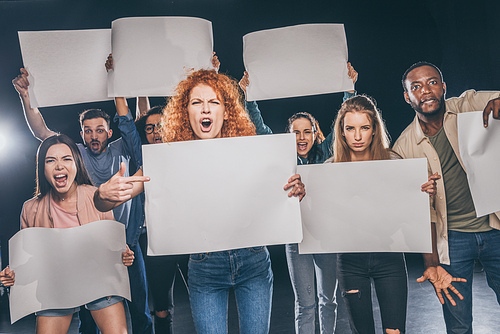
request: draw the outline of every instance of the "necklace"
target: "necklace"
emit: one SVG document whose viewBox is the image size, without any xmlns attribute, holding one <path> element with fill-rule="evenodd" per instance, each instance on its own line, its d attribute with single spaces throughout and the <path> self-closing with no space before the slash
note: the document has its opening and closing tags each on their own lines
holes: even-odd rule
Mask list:
<svg viewBox="0 0 500 334">
<path fill-rule="evenodd" d="M 65 197 L 63 197 L 56 193 L 57 194 L 53 194 L 60 200 L 58 201 L 64 201 L 68 198 L 72 196 L 76 191 L 76 189 L 71 193 L 67 192 Z"/>
</svg>

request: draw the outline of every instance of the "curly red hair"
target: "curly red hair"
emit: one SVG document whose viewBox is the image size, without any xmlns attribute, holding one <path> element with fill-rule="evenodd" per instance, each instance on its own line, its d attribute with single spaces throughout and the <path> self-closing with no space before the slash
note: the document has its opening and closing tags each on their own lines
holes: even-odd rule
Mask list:
<svg viewBox="0 0 500 334">
<path fill-rule="evenodd" d="M 195 136 L 189 120 L 187 109 L 191 91 L 196 86 L 200 84 L 206 85 L 212 88 L 223 103 L 227 114 L 227 119 L 224 120 L 221 131 L 221 137 L 231 137 L 255 135 L 255 128 L 253 124 L 250 120 L 241 102 L 241 93 L 235 80 L 224 74 L 220 74 L 213 70 L 208 70 L 202 69 L 192 73 L 184 80 L 179 83 L 175 89 L 176 94 L 170 98 L 168 104 L 163 110 L 162 123 L 163 121 L 162 134 L 163 142 L 169 142 L 194 140 Z"/>
</svg>

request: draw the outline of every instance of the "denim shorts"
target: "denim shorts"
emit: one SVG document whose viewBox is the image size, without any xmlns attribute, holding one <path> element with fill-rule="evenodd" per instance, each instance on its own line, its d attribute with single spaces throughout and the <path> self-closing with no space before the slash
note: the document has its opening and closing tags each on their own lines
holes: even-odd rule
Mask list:
<svg viewBox="0 0 500 334">
<path fill-rule="evenodd" d="M 89 303 L 84 306 L 91 311 L 101 310 L 102 309 L 115 304 L 122 301 L 124 299 L 119 296 L 110 296 L 106 297 L 100 298 Z M 53 317 L 61 317 L 73 314 L 74 313 L 80 311 L 80 307 L 74 307 L 76 308 L 58 309 L 52 309 L 44 310 L 34 313 L 38 316 Z"/>
</svg>

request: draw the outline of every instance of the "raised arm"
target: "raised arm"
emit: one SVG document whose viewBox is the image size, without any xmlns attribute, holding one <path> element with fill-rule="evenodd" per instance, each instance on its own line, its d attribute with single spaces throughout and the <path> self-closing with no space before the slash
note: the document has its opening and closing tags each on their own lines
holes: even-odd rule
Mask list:
<svg viewBox="0 0 500 334">
<path fill-rule="evenodd" d="M 151 108 L 150 104 L 149 99 L 148 97 L 137 97 L 136 100 L 136 116 L 135 121 L 136 121 Z"/>
<path fill-rule="evenodd" d="M 14 86 L 20 97 L 23 108 L 26 121 L 34 137 L 41 141 L 57 133 L 48 128 L 38 108 L 32 108 L 31 106 L 28 88 L 29 85 L 28 76 L 29 75 L 26 69 L 21 68 L 21 74 L 15 78 L 12 82 Z"/>
<path fill-rule="evenodd" d="M 272 134 L 272 130 L 265 124 L 260 111 L 258 105 L 256 101 L 246 102 L 246 90 L 249 84 L 249 75 L 247 71 L 245 71 L 243 76 L 239 83 L 239 84 L 245 95 L 245 109 L 256 129 L 256 134 L 259 135 L 268 134 Z"/>
<path fill-rule="evenodd" d="M 104 212 L 109 211 L 139 194 L 144 191 L 144 182 L 150 181 L 150 178 L 143 176 L 142 169 L 139 169 L 133 176 L 127 177 L 123 176 L 126 170 L 126 166 L 124 162 L 122 162 L 119 171 L 105 183 L 101 184 L 94 194 L 94 202 L 95 206 L 99 211 Z"/>
<path fill-rule="evenodd" d="M 349 61 L 347 64 L 348 72 L 349 79 L 350 78 L 353 82 L 353 84 L 354 86 L 357 81 L 358 77 L 358 73 L 353 67 Z M 349 98 L 355 95 L 356 94 L 356 90 L 353 90 L 345 92 L 344 97 L 344 101 Z M 346 98 L 346 94 L 346 93 L 350 93 L 348 94 L 347 95 L 351 95 Z"/>
<path fill-rule="evenodd" d="M 213 56 L 211 62 L 213 67 L 216 71 L 218 73 L 220 68 L 220 64 L 221 64 L 219 60 L 217 54 L 216 56 L 216 52 L 213 52 Z"/>
</svg>

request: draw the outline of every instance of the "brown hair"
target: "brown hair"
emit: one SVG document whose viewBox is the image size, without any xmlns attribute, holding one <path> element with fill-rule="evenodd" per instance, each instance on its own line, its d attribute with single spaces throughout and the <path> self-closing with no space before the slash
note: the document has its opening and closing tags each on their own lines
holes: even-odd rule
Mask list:
<svg viewBox="0 0 500 334">
<path fill-rule="evenodd" d="M 192 73 L 184 80 L 180 82 L 176 88 L 176 94 L 170 98 L 168 104 L 163 110 L 162 123 L 163 121 L 162 134 L 163 142 L 170 142 L 191 140 L 195 139 L 194 133 L 189 120 L 187 109 L 191 91 L 196 86 L 200 84 L 206 85 L 212 88 L 224 105 L 227 116 L 223 123 L 221 131 L 221 137 L 230 137 L 255 135 L 255 128 L 241 103 L 241 93 L 235 80 L 224 74 L 217 73 L 215 70 L 208 70 L 202 69 Z"/>
<path fill-rule="evenodd" d="M 41 198 L 47 194 L 52 188 L 52 187 L 45 177 L 45 160 L 48 149 L 52 146 L 58 144 L 64 144 L 68 146 L 71 151 L 77 170 L 74 182 L 78 185 L 87 184 L 92 185 L 90 178 L 84 165 L 83 159 L 77 146 L 73 140 L 64 134 L 56 134 L 45 139 L 40 145 L 37 152 L 36 181 L 35 197 L 39 196 Z"/>
<path fill-rule="evenodd" d="M 310 150 L 307 155 L 308 163 L 315 163 L 317 156 L 322 156 L 323 153 L 318 145 L 326 139 L 323 133 L 320 128 L 319 123 L 310 113 L 306 112 L 297 112 L 289 118 L 285 130 L 288 134 L 293 131 L 293 122 L 298 119 L 301 118 L 309 120 L 310 123 L 315 136 L 314 142 Z"/>
<path fill-rule="evenodd" d="M 347 112 L 361 112 L 366 114 L 371 120 L 373 128 L 373 138 L 369 148 L 370 152 L 370 156 L 372 160 L 385 160 L 390 158 L 390 153 L 389 146 L 390 140 L 379 110 L 376 106 L 376 102 L 371 98 L 365 95 L 358 95 L 344 101 L 337 115 L 334 126 L 334 130 L 335 134 L 334 138 L 333 149 L 334 158 L 332 162 L 344 162 L 351 161 L 350 149 L 343 135 L 344 119 Z"/>
</svg>

